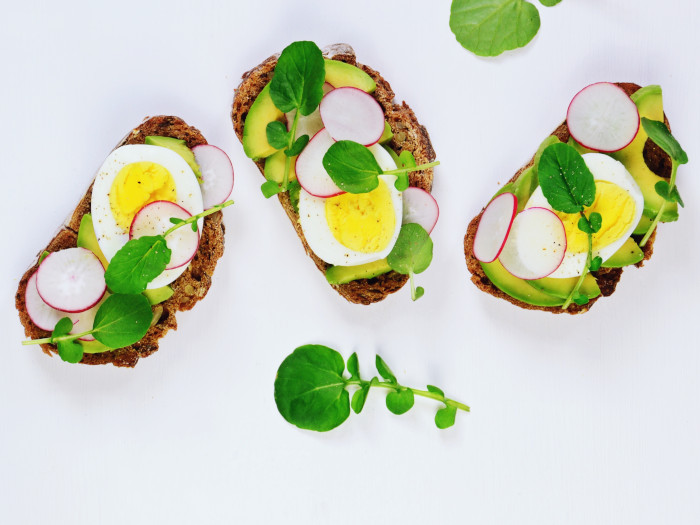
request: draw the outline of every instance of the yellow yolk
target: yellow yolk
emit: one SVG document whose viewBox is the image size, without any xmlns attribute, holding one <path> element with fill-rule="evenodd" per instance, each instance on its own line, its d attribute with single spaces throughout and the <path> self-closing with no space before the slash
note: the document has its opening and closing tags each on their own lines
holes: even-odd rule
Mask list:
<svg viewBox="0 0 700 525">
<path fill-rule="evenodd" d="M 335 239 L 344 246 L 352 250 L 363 253 L 372 253 L 382 251 L 389 243 L 396 227 L 396 218 L 389 190 L 384 182 L 380 181 L 378 187 L 370 192 L 358 194 L 346 193 L 326 199 L 325 210 L 327 223 Z"/>
<path fill-rule="evenodd" d="M 110 206 L 116 222 L 124 231 L 128 231 L 135 214 L 145 205 L 154 201 L 163 200 L 175 202 L 177 197 L 175 183 L 167 169 L 160 165 L 152 162 L 143 161 L 129 164 L 123 167 L 115 178 L 109 194 Z"/>
<path fill-rule="evenodd" d="M 595 181 L 596 187 L 596 196 L 592 205 L 584 210 L 587 217 L 593 212 L 599 212 L 602 217 L 602 225 L 600 230 L 593 235 L 593 251 L 598 250 L 610 244 L 621 237 L 634 220 L 635 210 L 635 203 L 629 193 L 616 184 L 606 181 Z M 567 252 L 576 253 L 586 252 L 588 248 L 588 236 L 577 228 L 580 215 L 557 212 L 564 225 L 567 239 Z"/>
</svg>

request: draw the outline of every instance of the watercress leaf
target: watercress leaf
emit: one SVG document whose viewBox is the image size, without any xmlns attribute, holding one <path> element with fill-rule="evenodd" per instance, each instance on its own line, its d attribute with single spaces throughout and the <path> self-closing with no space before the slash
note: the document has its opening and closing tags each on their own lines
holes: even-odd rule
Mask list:
<svg viewBox="0 0 700 525">
<path fill-rule="evenodd" d="M 525 46 L 535 36 L 540 26 L 540 19 L 538 10 L 534 5 L 524 0 L 453 0 L 451 5 L 450 22 L 450 28 L 461 45 L 478 56 L 496 56 L 507 50 Z"/>
<path fill-rule="evenodd" d="M 602 257 L 598 256 L 592 258 L 591 262 L 590 267 L 589 266 L 590 271 L 597 271 L 599 270 L 601 266 L 603 261 Z"/>
<path fill-rule="evenodd" d="M 297 138 L 293 145 L 288 149 L 284 152 L 287 157 L 292 157 L 300 154 L 304 148 L 305 148 L 309 141 L 309 135 L 304 134 Z"/>
<path fill-rule="evenodd" d="M 425 229 L 416 223 L 409 223 L 402 226 L 395 244 L 391 252 L 387 257 L 387 262 L 392 269 L 400 274 L 420 273 L 427 269 L 432 260 L 433 246 L 432 240 Z"/>
<path fill-rule="evenodd" d="M 398 156 L 399 164 L 398 168 L 413 168 L 417 166 L 414 156 L 410 150 L 405 150 Z"/>
<path fill-rule="evenodd" d="M 355 351 L 348 359 L 347 364 L 347 369 L 351 376 L 351 379 L 360 379 L 358 357 Z"/>
<path fill-rule="evenodd" d="M 540 0 L 540 2 L 543 6 L 550 7 L 554 6 L 561 2 L 561 0 Z"/>
<path fill-rule="evenodd" d="M 448 428 L 454 425 L 455 421 L 456 414 L 457 408 L 450 406 L 445 406 L 437 411 L 435 418 L 435 422 L 436 426 L 440 429 Z"/>
<path fill-rule="evenodd" d="M 168 220 L 173 224 L 178 224 L 184 222 L 184 219 L 173 217 L 172 217 Z"/>
<path fill-rule="evenodd" d="M 56 324 L 52 333 L 52 338 L 61 337 L 69 334 L 73 327 L 73 323 L 71 319 L 67 317 L 64 317 L 58 320 Z"/>
<path fill-rule="evenodd" d="M 396 174 L 396 180 L 394 185 L 397 190 L 402 192 L 406 190 L 409 186 L 410 182 L 409 180 L 409 176 L 407 172 L 404 172 Z"/>
<path fill-rule="evenodd" d="M 573 301 L 578 305 L 584 305 L 588 303 L 589 302 L 589 298 L 584 294 L 580 292 L 576 292 L 576 293 L 573 297 Z"/>
<path fill-rule="evenodd" d="M 197 232 L 198 228 L 198 225 L 196 221 L 195 221 L 191 223 L 191 228 L 193 232 Z"/>
<path fill-rule="evenodd" d="M 64 340 L 56 342 L 59 356 L 63 361 L 71 363 L 77 363 L 82 360 L 84 353 L 82 345 L 74 340 Z"/>
<path fill-rule="evenodd" d="M 111 348 L 122 348 L 135 343 L 142 339 L 150 327 L 153 315 L 149 301 L 143 294 L 114 294 L 109 296 L 96 312 L 93 326 L 94 330 L 93 335 L 98 341 Z"/>
<path fill-rule="evenodd" d="M 375 363 L 378 372 L 384 379 L 393 384 L 398 384 L 395 376 L 391 370 L 382 358 L 378 355 L 376 355 Z M 375 377 L 373 381 L 377 378 Z"/>
<path fill-rule="evenodd" d="M 299 198 L 301 187 L 300 183 L 297 180 L 289 182 L 288 187 L 288 195 L 292 206 L 297 214 L 299 210 L 298 206 L 299 204 Z"/>
<path fill-rule="evenodd" d="M 386 406 L 391 412 L 397 415 L 403 414 L 412 408 L 414 404 L 414 394 L 412 390 L 405 388 L 407 389 L 402 389 L 388 393 L 386 399 Z"/>
<path fill-rule="evenodd" d="M 267 124 L 266 129 L 266 135 L 268 143 L 273 147 L 277 149 L 282 149 L 288 147 L 289 137 L 289 133 L 285 125 L 279 121 L 272 121 Z"/>
<path fill-rule="evenodd" d="M 346 381 L 342 376 L 345 366 L 343 358 L 337 351 L 321 345 L 305 345 L 298 348 L 283 361 L 278 370 L 274 386 L 274 398 L 280 414 L 290 423 L 300 428 L 317 431 L 328 431 L 338 426 L 346 420 L 350 412 L 349 392 L 345 389 Z"/>
<path fill-rule="evenodd" d="M 591 225 L 587 217 L 580 217 L 578 223 L 578 229 L 584 233 L 589 234 L 590 234 L 594 233 Z"/>
<path fill-rule="evenodd" d="M 684 164 L 688 162 L 688 158 L 686 153 L 682 148 L 678 142 L 672 135 L 666 126 L 663 122 L 649 119 L 643 116 L 641 120 L 644 130 L 652 141 L 671 157 L 671 159 L 679 164 Z"/>
<path fill-rule="evenodd" d="M 270 95 L 275 106 L 283 112 L 288 112 L 294 109 L 298 109 L 305 116 L 310 114 L 316 109 L 323 95 L 322 87 L 325 80 L 325 64 L 321 51 L 315 43 L 307 41 L 299 41 L 291 44 L 282 51 L 274 71 L 274 75 L 270 83 Z"/>
<path fill-rule="evenodd" d="M 664 180 L 656 182 L 655 186 L 655 192 L 665 200 L 671 202 L 670 191 L 670 186 L 668 182 Z"/>
<path fill-rule="evenodd" d="M 144 236 L 127 242 L 113 257 L 105 273 L 106 284 L 112 292 L 120 294 L 140 294 L 152 280 L 164 271 L 171 257 L 171 251 L 167 246 L 165 239 L 161 236 Z"/>
<path fill-rule="evenodd" d="M 369 384 L 364 385 L 353 394 L 351 404 L 352 410 L 358 415 L 362 410 L 366 401 L 369 392 L 370 386 Z"/>
<path fill-rule="evenodd" d="M 264 197 L 268 198 L 279 193 L 283 191 L 283 190 L 280 184 L 274 181 L 267 181 L 261 185 L 261 191 Z"/>
<path fill-rule="evenodd" d="M 538 166 L 538 180 L 545 197 L 553 209 L 566 213 L 577 213 L 583 210 L 583 206 L 590 206 L 593 202 L 596 190 L 593 176 L 580 154 L 571 146 L 565 143 L 557 143 L 549 146 L 544 150 Z"/>
<path fill-rule="evenodd" d="M 670 193 L 670 196 L 672 200 L 676 202 L 682 207 L 684 207 L 684 203 L 681 197 L 677 186 L 674 186 Z"/>
<path fill-rule="evenodd" d="M 411 300 L 415 301 L 419 299 L 424 295 L 425 291 L 423 287 L 421 286 L 417 286 L 415 290 L 414 296 Z"/>
<path fill-rule="evenodd" d="M 378 187 L 378 175 L 383 173 L 373 154 L 364 146 L 353 141 L 342 140 L 333 144 L 325 154 L 322 161 L 325 169 L 335 184 L 344 191 L 351 193 L 366 193 Z"/>
<path fill-rule="evenodd" d="M 600 213 L 596 212 L 593 212 L 589 215 L 588 220 L 589 224 L 593 233 L 597 233 L 601 229 L 602 223 L 602 217 Z"/>
<path fill-rule="evenodd" d="M 436 394 L 442 397 L 443 401 L 445 396 L 443 391 L 439 388 L 435 386 L 431 385 L 427 385 L 427 390 L 432 393 Z"/>
</svg>

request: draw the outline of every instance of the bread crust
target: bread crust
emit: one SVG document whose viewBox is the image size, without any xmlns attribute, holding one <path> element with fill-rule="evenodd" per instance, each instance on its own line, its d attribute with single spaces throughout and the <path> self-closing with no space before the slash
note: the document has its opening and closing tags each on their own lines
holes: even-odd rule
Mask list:
<svg viewBox="0 0 700 525">
<path fill-rule="evenodd" d="M 351 64 L 363 70 L 375 81 L 377 88 L 372 95 L 378 102 L 384 111 L 386 119 L 394 134 L 389 145 L 398 153 L 407 150 L 413 154 L 418 164 L 428 163 L 435 160 L 435 153 L 426 128 L 419 123 L 414 113 L 406 103 L 398 104 L 394 103 L 395 95 L 390 85 L 376 70 L 357 62 L 354 50 L 348 44 L 336 44 L 323 49 L 324 56 Z M 258 95 L 271 79 L 277 62 L 278 55 L 273 55 L 254 68 L 243 75 L 241 83 L 235 90 L 231 116 L 235 133 L 242 142 L 244 123 L 249 110 Z M 383 300 L 390 294 L 399 290 L 408 281 L 408 276 L 391 271 L 371 279 L 359 279 L 346 284 L 330 285 L 349 302 L 367 305 Z M 298 216 L 291 203 L 287 192 L 278 194 L 278 198 L 293 226 L 307 253 L 317 267 L 324 275 L 327 268 L 331 266 L 323 261 L 313 253 L 302 231 Z M 413 172 L 409 174 L 409 184 L 431 192 L 433 177 L 433 168 Z M 255 162 L 263 178 L 265 158 Z"/>
<path fill-rule="evenodd" d="M 590 300 L 586 305 L 578 305 L 573 303 L 565 310 L 560 307 L 535 306 L 516 299 L 507 294 L 494 285 L 485 274 L 480 263 L 473 254 L 473 245 L 476 231 L 485 207 L 470 221 L 464 239 L 464 251 L 468 269 L 472 275 L 471 280 L 479 289 L 496 297 L 504 299 L 515 305 L 525 309 L 546 311 L 557 314 L 566 313 L 574 315 L 586 312 L 601 298 L 613 294 L 623 272 L 623 268 L 602 268 L 596 272 L 592 272 L 596 278 L 602 295 Z M 644 150 L 645 161 L 651 170 L 658 175 L 666 178 L 670 177 L 671 167 L 669 156 L 651 141 L 647 140 Z M 657 232 L 655 229 L 643 249 L 644 259 L 634 266 L 640 267 L 651 257 Z M 563 142 L 568 142 L 570 134 L 565 120 L 550 134 Z M 632 83 L 617 83 L 629 96 L 642 87 Z M 524 171 L 534 164 L 534 154 L 529 162 L 519 169 L 516 173 L 508 182 L 513 182 Z M 664 114 L 665 124 L 669 125 L 668 120 Z M 635 236 L 636 240 L 640 240 L 642 236 Z"/>
<path fill-rule="evenodd" d="M 171 284 L 174 292 L 171 298 L 153 307 L 155 322 L 140 341 L 128 347 L 101 353 L 85 353 L 80 363 L 87 364 L 111 364 L 121 367 L 134 367 L 141 358 L 152 354 L 159 349 L 159 341 L 168 331 L 177 329 L 176 312 L 190 309 L 208 293 L 215 267 L 224 250 L 224 228 L 221 211 L 204 218 L 199 247 L 194 258 L 182 275 Z M 190 148 L 207 142 L 200 132 L 175 116 L 157 116 L 148 118 L 124 137 L 116 147 L 131 144 L 143 144 L 147 135 L 156 135 L 183 139 Z M 92 183 L 66 223 L 44 249 L 40 250 L 39 255 L 44 251 L 52 252 L 77 246 L 77 234 L 83 214 L 90 212 L 92 188 Z M 27 283 L 38 267 L 38 258 L 21 278 L 15 297 L 15 302 L 26 337 L 33 339 L 49 337 L 51 333 L 37 327 L 31 320 L 26 310 L 25 295 Z M 54 344 L 41 344 L 42 350 L 49 355 L 58 353 Z"/>
</svg>

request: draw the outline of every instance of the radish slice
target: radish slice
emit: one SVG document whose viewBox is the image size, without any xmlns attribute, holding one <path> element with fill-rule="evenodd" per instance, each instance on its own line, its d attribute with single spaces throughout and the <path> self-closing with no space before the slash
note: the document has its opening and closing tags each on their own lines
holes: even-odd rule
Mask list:
<svg viewBox="0 0 700 525">
<path fill-rule="evenodd" d="M 512 193 L 502 193 L 493 199 L 487 206 L 483 212 L 474 238 L 473 251 L 475 257 L 481 262 L 490 263 L 498 258 L 508 238 L 517 209 L 517 197 Z"/>
<path fill-rule="evenodd" d="M 409 187 L 403 193 L 403 224 L 410 223 L 416 223 L 423 227 L 430 235 L 438 219 L 439 213 L 438 204 L 432 195 L 428 192 L 422 189 L 415 187 Z"/>
<path fill-rule="evenodd" d="M 523 211 L 516 216 L 512 223 L 511 231 L 499 256 L 499 260 L 507 271 L 516 277 L 528 280 L 544 278 L 552 273 L 560 266 L 565 254 L 567 245 L 565 229 L 559 217 L 549 209 L 537 207 L 532 207 Z"/>
<path fill-rule="evenodd" d="M 372 96 L 361 90 L 353 87 L 341 87 L 333 90 L 324 97 L 320 104 L 320 112 L 323 123 L 332 138 L 336 140 L 351 140 L 366 146 L 372 145 L 380 140 L 384 130 L 384 113 L 380 105 Z"/>
<path fill-rule="evenodd" d="M 215 146 L 206 144 L 195 146 L 192 150 L 194 154 L 196 162 L 200 167 L 202 178 L 201 188 L 203 201 L 203 207 L 205 211 L 216 205 L 223 203 L 230 196 L 234 182 L 234 170 L 230 159 L 224 151 Z"/>
<path fill-rule="evenodd" d="M 56 324 L 60 319 L 67 316 L 67 314 L 48 306 L 42 299 L 37 290 L 36 285 L 37 271 L 30 278 L 27 283 L 25 293 L 25 302 L 27 313 L 34 324 L 42 330 L 53 331 Z"/>
<path fill-rule="evenodd" d="M 626 93 L 619 87 L 611 83 L 602 82 L 587 86 L 583 89 L 572 99 L 567 112 L 567 123 L 570 133 L 578 143 L 589 149 L 602 152 L 612 152 L 620 150 L 630 144 L 638 132 L 640 121 L 639 113 L 636 105 Z"/>
<path fill-rule="evenodd" d="M 324 168 L 322 161 L 325 154 L 333 143 L 335 142 L 326 129 L 324 128 L 315 135 L 297 158 L 295 166 L 295 171 L 300 185 L 310 194 L 317 197 L 330 197 L 344 193 L 332 180 Z"/>
<path fill-rule="evenodd" d="M 295 140 L 302 135 L 307 135 L 311 138 L 324 127 L 318 106 L 312 113 L 306 116 L 300 115 L 297 123 L 297 127 L 295 135 Z M 296 112 L 296 109 L 286 113 L 287 126 L 287 130 L 291 131 Z M 322 88 L 324 95 L 335 88 L 330 83 L 325 82 Z"/>
<path fill-rule="evenodd" d="M 84 312 L 67 314 L 73 323 L 73 327 L 69 334 L 75 334 L 93 329 L 94 323 L 94 319 L 97 311 L 109 296 L 108 291 L 97 304 Z M 91 334 L 79 338 L 79 340 L 86 341 L 94 341 L 95 339 Z"/>
<path fill-rule="evenodd" d="M 87 310 L 99 302 L 106 290 L 104 275 L 105 271 L 98 257 L 92 251 L 77 247 L 63 250 L 49 254 L 44 260 L 37 271 L 36 284 L 37 291 L 43 301 L 49 306 L 63 312 L 75 313 Z"/>
<path fill-rule="evenodd" d="M 174 218 L 185 220 L 191 217 L 190 213 L 179 205 L 169 201 L 154 201 L 141 208 L 132 221 L 129 234 L 130 239 L 163 234 L 174 225 L 169 219 Z M 199 240 L 199 232 L 194 232 L 188 224 L 175 230 L 166 237 L 166 243 L 172 252 L 170 261 L 166 268 L 168 270 L 181 267 L 191 261 L 197 251 Z"/>
</svg>

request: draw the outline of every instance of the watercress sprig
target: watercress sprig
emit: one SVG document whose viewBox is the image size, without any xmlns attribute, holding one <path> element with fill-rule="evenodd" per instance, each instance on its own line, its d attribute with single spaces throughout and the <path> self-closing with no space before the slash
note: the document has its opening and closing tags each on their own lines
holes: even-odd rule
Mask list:
<svg viewBox="0 0 700 525">
<path fill-rule="evenodd" d="M 399 273 L 409 276 L 412 300 L 415 301 L 424 295 L 424 287 L 416 287 L 414 281 L 414 275 L 422 272 L 428 268 L 432 260 L 433 252 L 433 243 L 427 231 L 421 225 L 414 223 L 402 224 L 396 243 L 387 257 L 387 262 L 391 269 Z"/>
<path fill-rule="evenodd" d="M 297 127 L 300 115 L 307 116 L 317 109 L 323 95 L 323 84 L 325 80 L 325 65 L 321 51 L 315 43 L 307 41 L 299 41 L 291 44 L 282 51 L 275 68 L 273 77 L 270 83 L 270 95 L 275 106 L 284 113 L 295 110 L 295 115 L 289 132 L 283 122 L 273 121 L 267 125 L 266 134 L 269 144 L 275 148 L 284 150 L 286 158 L 283 179 L 281 183 L 269 180 L 260 187 L 265 198 L 288 190 L 292 158 L 300 153 L 309 142 L 309 135 L 303 135 L 295 139 Z"/>
<path fill-rule="evenodd" d="M 593 234 L 600 230 L 602 223 L 602 216 L 594 211 L 587 216 L 584 211 L 585 207 L 591 206 L 594 202 L 596 190 L 594 178 L 581 155 L 571 146 L 565 143 L 556 143 L 547 147 L 542 154 L 538 167 L 538 181 L 545 197 L 554 210 L 570 214 L 579 214 L 578 229 L 588 235 L 588 247 L 585 265 L 574 287 L 562 306 L 566 310 L 572 301 L 582 306 L 589 301 L 588 297 L 579 291 L 587 272 L 599 270 L 602 261 L 600 257 L 593 257 Z"/>
<path fill-rule="evenodd" d="M 662 150 L 668 154 L 671 159 L 672 166 L 670 178 L 668 182 L 664 180 L 657 182 L 655 186 L 655 192 L 665 200 L 661 205 L 648 230 L 639 243 L 639 247 L 644 247 L 657 226 L 665 208 L 666 202 L 675 202 L 684 208 L 684 203 L 675 184 L 677 171 L 679 165 L 688 163 L 688 159 L 687 155 L 678 142 L 672 135 L 665 124 L 661 122 L 642 117 L 641 122 L 644 130 L 652 141 L 658 145 Z"/>
<path fill-rule="evenodd" d="M 402 414 L 413 408 L 415 396 L 430 398 L 444 404 L 436 413 L 434 421 L 437 427 L 443 429 L 454 425 L 456 410 L 471 411 L 467 405 L 446 397 L 441 389 L 429 384 L 424 391 L 399 384 L 394 374 L 381 357 L 377 355 L 375 364 L 379 374 L 385 381 L 379 380 L 376 376 L 369 380 L 361 379 L 357 354 L 352 354 L 346 363 L 350 378 L 344 376 L 346 365 L 340 353 L 326 346 L 310 344 L 299 347 L 283 361 L 278 370 L 274 385 L 274 398 L 280 414 L 290 423 L 300 428 L 322 432 L 332 430 L 344 422 L 349 416 L 351 408 L 358 415 L 365 405 L 369 390 L 373 387 L 390 390 L 386 397 L 386 406 L 393 414 Z M 354 388 L 351 402 L 348 387 Z"/>
</svg>

